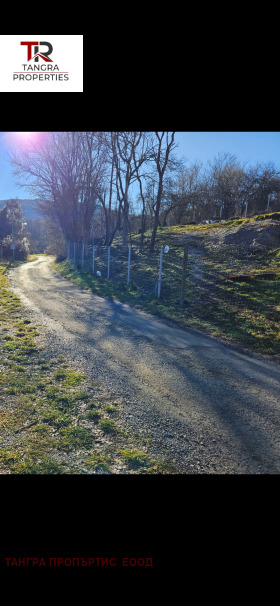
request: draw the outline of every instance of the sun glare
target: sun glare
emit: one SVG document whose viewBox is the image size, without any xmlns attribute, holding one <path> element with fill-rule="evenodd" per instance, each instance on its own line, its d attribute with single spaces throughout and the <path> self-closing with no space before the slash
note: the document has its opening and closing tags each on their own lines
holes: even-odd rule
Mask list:
<svg viewBox="0 0 280 606">
<path fill-rule="evenodd" d="M 32 134 L 32 132 L 25 132 L 22 131 L 14 133 L 19 136 L 21 136 L 25 138 L 26 137 L 30 137 Z"/>
<path fill-rule="evenodd" d="M 38 136 L 39 133 L 37 132 L 27 132 L 19 131 L 21 132 L 16 132 L 14 133 L 17 139 L 25 141 L 30 141 L 35 140 Z"/>
<path fill-rule="evenodd" d="M 13 131 L 14 132 L 4 132 L 4 141 L 8 148 L 13 148 L 13 149 L 18 147 L 22 149 L 29 148 L 34 145 L 39 145 L 37 144 L 43 142 L 43 132 L 28 131 L 30 132 L 22 131 L 17 132 Z"/>
</svg>

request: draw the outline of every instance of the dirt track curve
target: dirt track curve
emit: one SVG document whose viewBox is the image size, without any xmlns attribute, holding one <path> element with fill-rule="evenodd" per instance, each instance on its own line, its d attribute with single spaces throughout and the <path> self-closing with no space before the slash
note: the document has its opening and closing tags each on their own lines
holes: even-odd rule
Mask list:
<svg viewBox="0 0 280 606">
<path fill-rule="evenodd" d="M 10 284 L 25 306 L 33 322 L 44 327 L 43 343 L 55 353 L 66 353 L 69 359 L 80 365 L 94 378 L 123 399 L 123 418 L 135 431 L 152 436 L 154 453 L 167 452 L 176 462 L 179 473 L 279 474 L 280 470 L 280 367 L 274 362 L 205 336 L 195 330 L 180 328 L 123 304 L 97 296 L 60 277 L 51 265 L 52 257 L 42 256 L 33 262 L 24 264 L 9 271 Z"/>
</svg>

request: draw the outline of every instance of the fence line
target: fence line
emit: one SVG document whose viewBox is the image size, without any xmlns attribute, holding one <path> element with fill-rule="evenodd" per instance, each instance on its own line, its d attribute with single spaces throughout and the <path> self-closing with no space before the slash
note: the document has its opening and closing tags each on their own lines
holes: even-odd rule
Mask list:
<svg viewBox="0 0 280 606">
<path fill-rule="evenodd" d="M 151 254 L 139 250 L 135 247 L 129 245 L 125 251 L 113 245 L 107 247 L 74 242 L 67 242 L 67 257 L 74 266 L 102 279 L 107 279 L 117 284 L 134 287 L 142 290 L 144 294 L 165 298 L 174 297 L 174 287 L 178 292 L 178 299 L 183 305 L 187 268 L 187 254 L 183 246 L 170 248 L 168 246 L 162 247 Z"/>
</svg>

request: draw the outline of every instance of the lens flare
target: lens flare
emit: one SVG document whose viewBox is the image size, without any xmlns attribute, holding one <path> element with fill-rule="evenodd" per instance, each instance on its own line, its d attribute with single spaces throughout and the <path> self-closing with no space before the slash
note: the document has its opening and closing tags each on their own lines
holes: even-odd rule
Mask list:
<svg viewBox="0 0 280 606">
<path fill-rule="evenodd" d="M 15 135 L 19 137 L 27 138 L 31 138 L 29 137 L 32 136 L 33 132 L 28 132 L 18 131 L 20 132 L 15 132 Z"/>
<path fill-rule="evenodd" d="M 43 144 L 44 134 L 43 132 L 31 131 L 27 132 L 23 131 L 14 132 L 4 132 L 2 136 L 3 142 L 8 149 L 15 149 L 17 148 L 28 151 L 27 150 L 37 146 Z"/>
<path fill-rule="evenodd" d="M 25 132 L 21 131 L 19 132 L 14 132 L 13 134 L 15 138 L 19 141 L 29 142 L 36 141 L 40 133 L 31 131 L 32 132 Z"/>
</svg>

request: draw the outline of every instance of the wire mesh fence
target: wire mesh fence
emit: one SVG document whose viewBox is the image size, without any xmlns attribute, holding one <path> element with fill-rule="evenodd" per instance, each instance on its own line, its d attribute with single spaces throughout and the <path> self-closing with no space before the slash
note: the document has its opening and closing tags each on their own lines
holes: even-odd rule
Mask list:
<svg viewBox="0 0 280 606">
<path fill-rule="evenodd" d="M 120 287 L 128 286 L 141 291 L 144 296 L 164 297 L 165 300 L 174 299 L 174 292 L 182 303 L 182 294 L 186 277 L 186 269 L 187 249 L 182 246 L 173 246 L 157 247 L 154 252 L 150 253 L 146 250 L 141 250 L 136 246 L 129 246 L 124 250 L 121 245 L 97 246 L 70 242 L 68 246 L 68 258 L 72 264 L 78 268 L 102 279 L 110 280 Z"/>
</svg>

